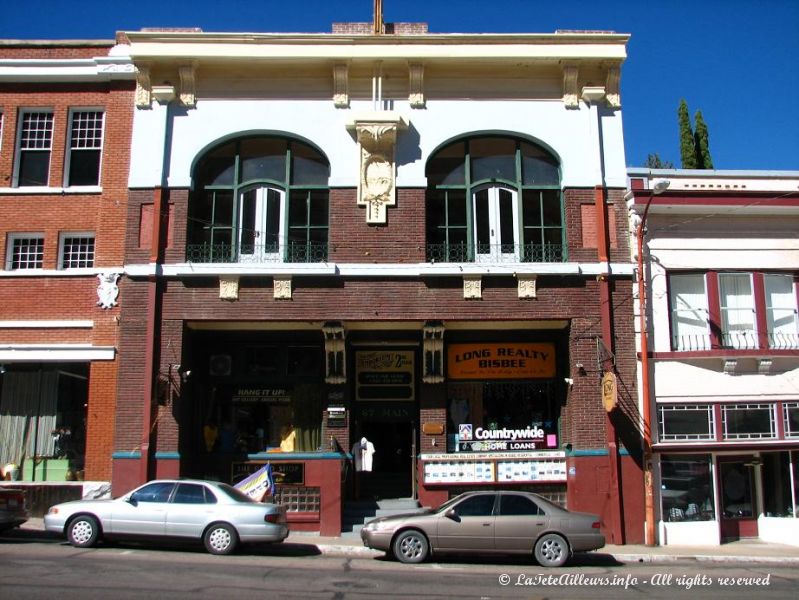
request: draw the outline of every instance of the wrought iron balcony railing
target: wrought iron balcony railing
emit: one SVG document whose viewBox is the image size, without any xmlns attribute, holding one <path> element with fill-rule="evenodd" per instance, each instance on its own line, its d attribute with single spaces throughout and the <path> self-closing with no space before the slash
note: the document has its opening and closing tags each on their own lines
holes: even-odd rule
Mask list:
<svg viewBox="0 0 799 600">
<path fill-rule="evenodd" d="M 187 262 L 204 263 L 311 263 L 327 261 L 329 247 L 328 243 L 299 243 L 291 242 L 281 248 L 278 244 L 258 245 L 203 244 L 187 244 L 186 257 Z"/>
<path fill-rule="evenodd" d="M 452 244 L 441 243 L 437 244 L 427 244 L 426 253 L 427 262 L 435 263 L 444 262 L 479 262 L 508 263 L 531 262 L 535 263 L 552 262 L 564 262 L 565 250 L 564 245 L 546 244 Z"/>
<path fill-rule="evenodd" d="M 753 350 L 762 349 L 758 334 L 752 331 L 738 331 L 736 332 L 722 332 L 720 345 L 712 343 L 710 336 L 700 334 L 678 335 L 672 336 L 672 349 L 679 352 L 692 351 L 707 351 L 716 349 Z M 799 350 L 799 335 L 779 332 L 767 332 L 768 349 L 775 350 Z"/>
</svg>

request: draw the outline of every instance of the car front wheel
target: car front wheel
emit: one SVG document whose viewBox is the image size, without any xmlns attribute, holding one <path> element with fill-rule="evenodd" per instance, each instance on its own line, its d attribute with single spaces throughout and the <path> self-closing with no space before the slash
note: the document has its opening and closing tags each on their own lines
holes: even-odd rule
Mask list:
<svg viewBox="0 0 799 600">
<path fill-rule="evenodd" d="M 98 522 L 94 517 L 88 516 L 79 516 L 70 522 L 67 529 L 67 537 L 70 544 L 76 547 L 83 548 L 87 548 L 95 546 L 100 536 L 100 530 Z"/>
<path fill-rule="evenodd" d="M 407 563 L 419 563 L 424 561 L 427 557 L 429 550 L 429 545 L 427 539 L 420 531 L 414 530 L 409 530 L 398 535 L 393 544 L 393 553 L 400 562 Z"/>
<path fill-rule="evenodd" d="M 536 559 L 539 564 L 544 567 L 559 567 L 565 564 L 568 559 L 570 554 L 568 545 L 566 541 L 562 536 L 552 533 L 548 533 L 539 538 L 535 546 L 534 553 Z"/>
<path fill-rule="evenodd" d="M 231 554 L 235 549 L 238 543 L 238 538 L 236 530 L 230 525 L 222 523 L 211 525 L 206 531 L 203 539 L 205 547 L 209 553 L 217 555 L 224 555 Z"/>
</svg>

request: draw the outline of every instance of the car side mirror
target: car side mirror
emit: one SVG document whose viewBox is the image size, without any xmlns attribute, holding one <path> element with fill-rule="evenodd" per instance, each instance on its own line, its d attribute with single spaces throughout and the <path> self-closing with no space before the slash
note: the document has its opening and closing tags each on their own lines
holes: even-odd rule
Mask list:
<svg viewBox="0 0 799 600">
<path fill-rule="evenodd" d="M 454 508 L 449 508 L 445 513 L 445 517 L 455 521 L 460 521 L 460 520 Z"/>
<path fill-rule="evenodd" d="M 128 497 L 126 500 L 128 503 L 135 507 L 138 505 L 138 501 L 134 498 L 132 497 Z"/>
</svg>

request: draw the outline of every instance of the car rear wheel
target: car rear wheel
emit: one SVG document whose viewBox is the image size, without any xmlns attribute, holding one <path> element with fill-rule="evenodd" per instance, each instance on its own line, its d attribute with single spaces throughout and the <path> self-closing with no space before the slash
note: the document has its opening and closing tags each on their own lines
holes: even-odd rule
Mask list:
<svg viewBox="0 0 799 600">
<path fill-rule="evenodd" d="M 206 531 L 203 539 L 205 547 L 209 553 L 217 555 L 225 555 L 230 554 L 234 551 L 238 544 L 238 538 L 236 530 L 230 525 L 223 523 L 211 525 Z"/>
<path fill-rule="evenodd" d="M 539 538 L 535 546 L 534 553 L 536 559 L 539 564 L 544 567 L 561 567 L 568 559 L 570 554 L 568 545 L 566 541 L 562 536 L 552 533 L 548 533 Z"/>
<path fill-rule="evenodd" d="M 393 553 L 400 562 L 407 563 L 418 563 L 422 562 L 427 558 L 429 550 L 429 544 L 424 534 L 416 530 L 409 530 L 399 534 L 395 540 L 393 546 Z"/>
<path fill-rule="evenodd" d="M 76 547 L 83 548 L 87 548 L 95 546 L 100 536 L 100 530 L 98 522 L 94 517 L 88 516 L 79 516 L 72 520 L 67 527 L 67 537 L 70 544 Z"/>
</svg>

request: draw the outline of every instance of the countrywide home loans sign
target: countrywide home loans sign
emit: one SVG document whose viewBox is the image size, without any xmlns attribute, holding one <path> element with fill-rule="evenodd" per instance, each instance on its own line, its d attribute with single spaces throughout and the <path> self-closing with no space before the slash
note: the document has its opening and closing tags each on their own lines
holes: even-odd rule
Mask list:
<svg viewBox="0 0 799 600">
<path fill-rule="evenodd" d="M 484 379 L 517 379 L 550 378 L 554 377 L 556 368 L 555 355 L 555 347 L 553 343 L 487 343 L 485 344 L 451 344 L 448 348 L 448 377 L 453 380 Z"/>
</svg>

